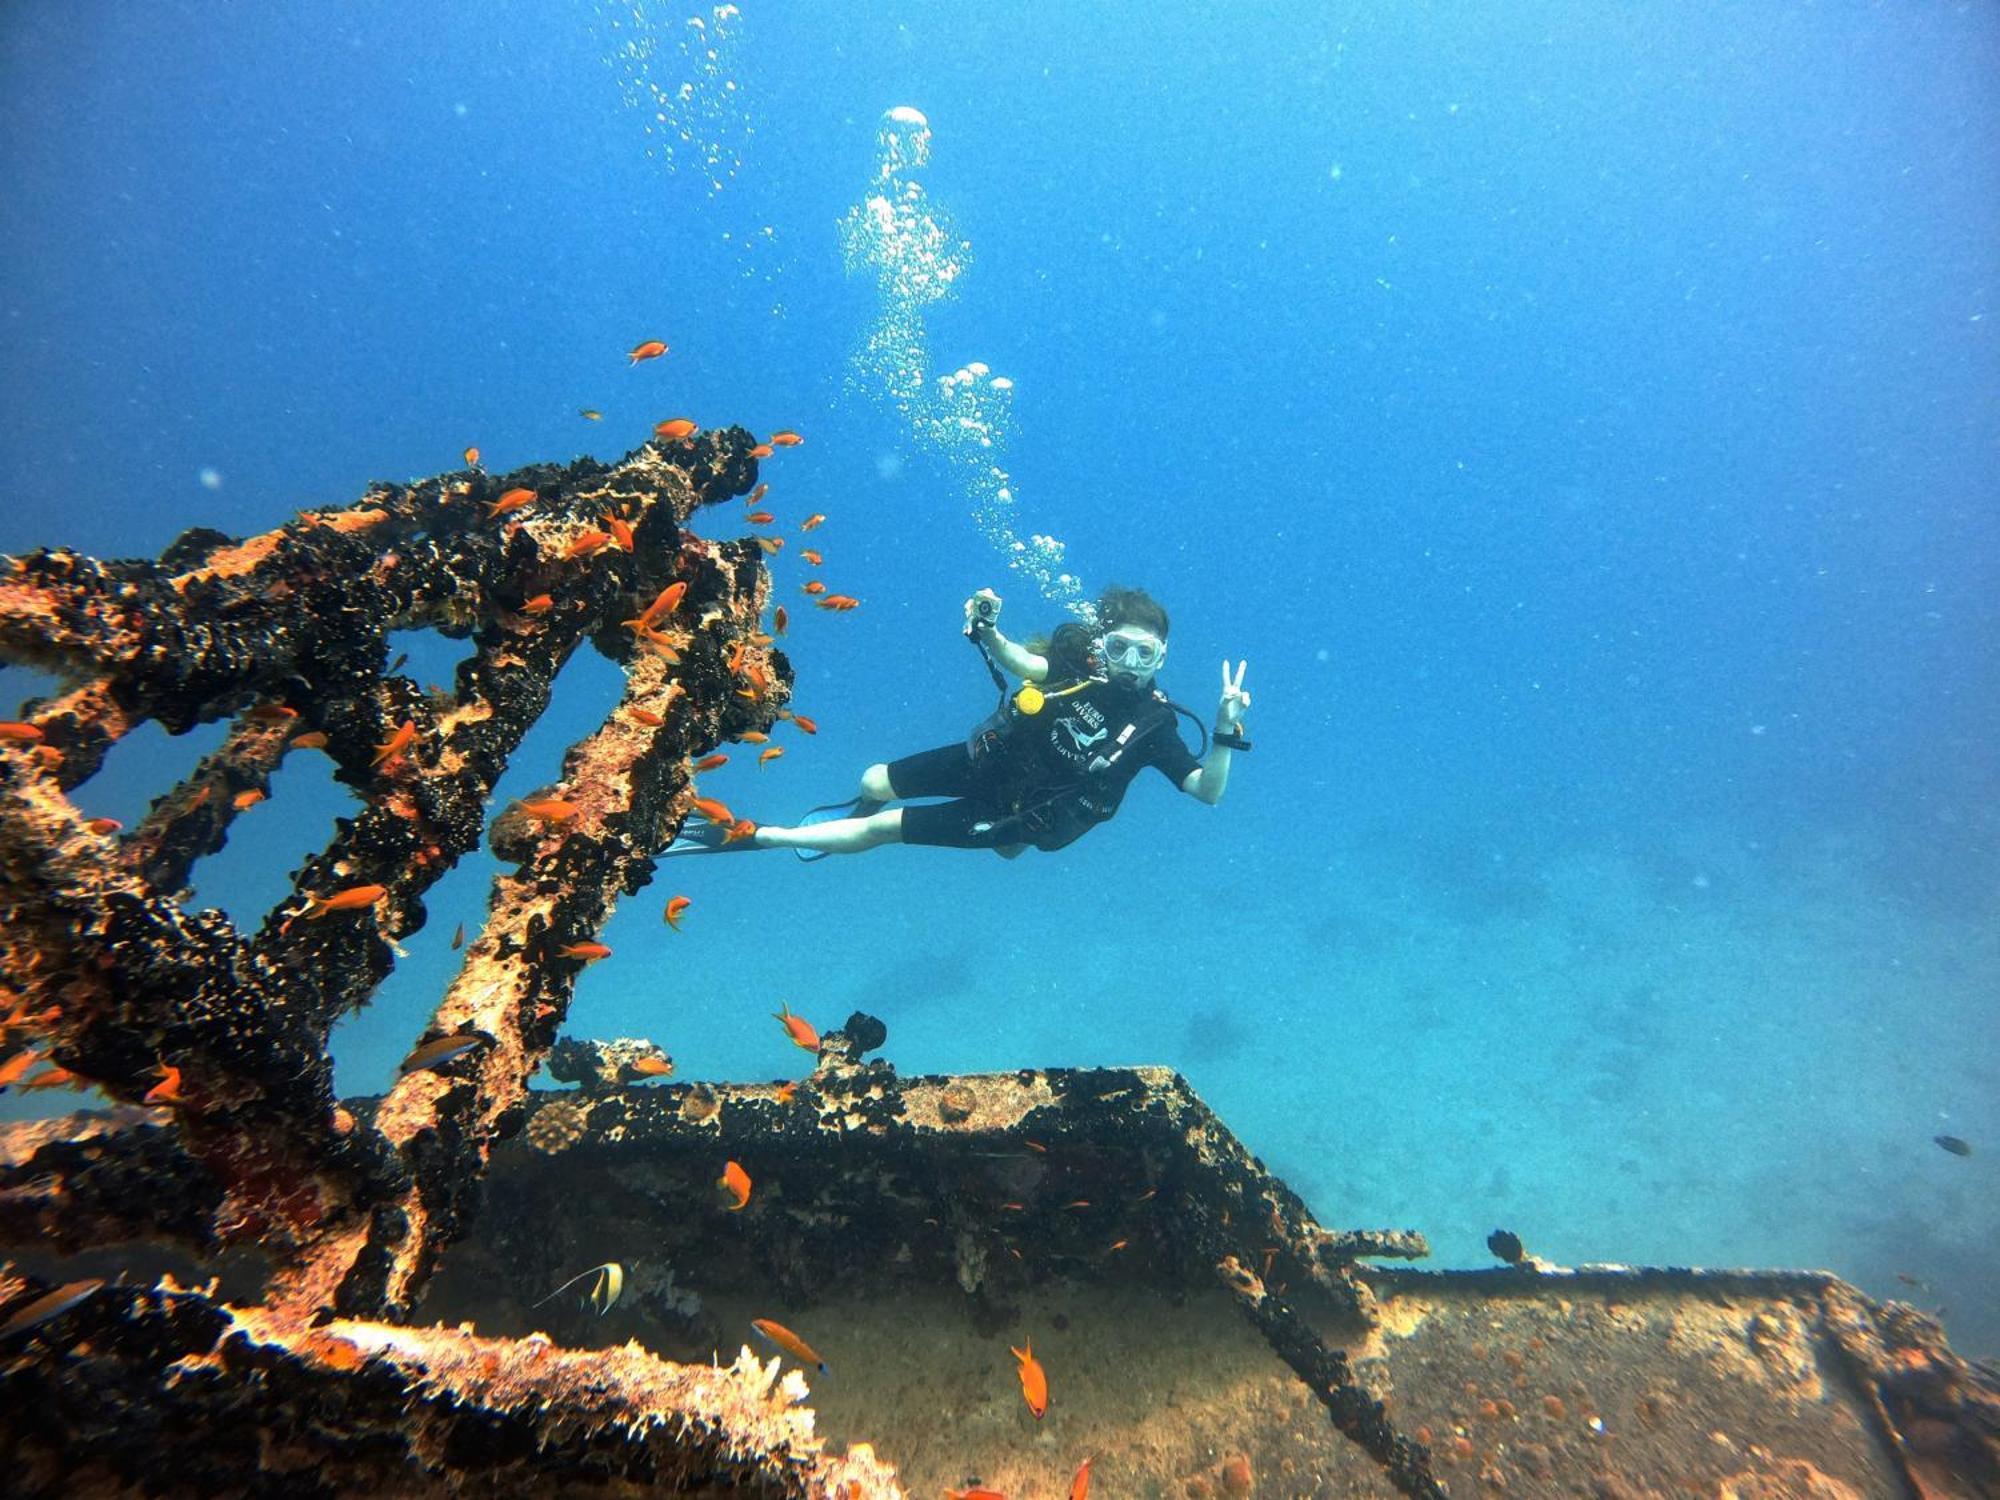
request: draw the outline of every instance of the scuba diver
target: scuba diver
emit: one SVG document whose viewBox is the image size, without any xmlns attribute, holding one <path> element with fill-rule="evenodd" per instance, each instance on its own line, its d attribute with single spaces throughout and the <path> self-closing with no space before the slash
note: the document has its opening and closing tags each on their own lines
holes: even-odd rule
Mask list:
<svg viewBox="0 0 2000 1500">
<path fill-rule="evenodd" d="M 1234 751 L 1251 748 L 1240 727 L 1251 700 L 1243 685 L 1246 663 L 1224 663 L 1214 731 L 1197 757 L 1181 740 L 1175 716 L 1198 717 L 1166 697 L 1153 683 L 1167 653 L 1168 614 L 1144 591 L 1113 587 L 1097 601 L 1094 625 L 1068 621 L 1035 648 L 1007 639 L 998 628 L 1002 599 L 984 588 L 965 602 L 965 635 L 977 646 L 1001 695 L 1000 706 L 967 740 L 868 767 L 853 801 L 812 810 L 837 817 L 793 826 L 757 826 L 753 832 L 691 820 L 666 855 L 789 847 L 807 859 L 865 851 L 889 843 L 992 850 L 1011 859 L 1028 847 L 1059 850 L 1115 814 L 1129 785 L 1145 766 L 1155 766 L 1182 791 L 1212 806 L 1224 795 Z M 950 798 L 903 807 L 888 806 L 914 798 Z M 1022 683 L 1010 692 L 1003 669 Z"/>
</svg>

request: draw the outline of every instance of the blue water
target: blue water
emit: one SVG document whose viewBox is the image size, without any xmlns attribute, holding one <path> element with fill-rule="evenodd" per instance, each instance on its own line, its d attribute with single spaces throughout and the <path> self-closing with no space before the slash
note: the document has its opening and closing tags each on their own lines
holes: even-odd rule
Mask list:
<svg viewBox="0 0 2000 1500">
<path fill-rule="evenodd" d="M 744 757 L 708 785 L 763 822 L 848 794 L 865 764 L 961 737 L 992 691 L 957 632 L 962 598 L 992 584 L 1016 634 L 1062 617 L 998 550 L 967 479 L 856 364 L 884 293 L 844 265 L 839 224 L 872 189 L 885 110 L 920 108 L 934 135 L 916 179 L 971 255 L 949 298 L 923 308 L 927 383 L 975 360 L 1014 383 L 1004 463 L 1021 533 L 1059 537 L 1082 589 L 1139 583 L 1174 612 L 1165 687 L 1206 716 L 1224 657 L 1247 659 L 1254 748 L 1211 810 L 1147 773 L 1114 823 L 1054 857 L 889 849 L 848 861 L 680 860 L 617 915 L 570 1019 L 578 1033 L 653 1036 L 691 1077 L 779 1077 L 802 1063 L 768 1015 L 782 1001 L 827 1027 L 858 1006 L 882 1017 L 905 1071 L 1113 1062 L 1171 1063 L 1332 1223 L 1422 1227 L 1445 1264 L 1478 1263 L 1495 1224 L 1554 1259 L 1821 1265 L 1945 1313 L 1961 1346 L 2000 1349 L 2000 835 L 1995 613 L 2000 596 L 2000 19 L 1985 5 L 1861 9 L 1807 4 L 1062 7 L 893 3 L 695 6 L 26 3 L 0 10 L 0 314 L 0 548 L 152 554 L 190 524 L 247 532 L 483 451 L 488 468 L 633 448 L 664 415 L 807 434 L 768 474 L 787 518 L 824 510 L 828 578 L 866 602 L 850 616 L 796 610 L 797 703 L 823 730 L 762 773 Z M 451 973 L 450 929 L 479 919 L 491 862 L 481 854 L 437 888 L 407 964 L 338 1038 L 344 1088 L 380 1089 Z M 343 805 L 324 769 L 299 756 L 198 878 L 197 900 L 254 921 Z M 617 690 L 612 668 L 579 659 L 500 795 L 543 784 Z M 214 738 L 146 731 L 76 800 L 128 821 Z M 411 671 L 448 681 L 450 643 L 415 640 Z M 675 103 L 664 111 L 639 86 L 635 44 Z M 657 336 L 672 355 L 631 370 L 621 351 Z M 658 921 L 670 892 L 695 901 L 680 935 Z M 681 50 L 702 14 L 720 55 Z"/>
</svg>

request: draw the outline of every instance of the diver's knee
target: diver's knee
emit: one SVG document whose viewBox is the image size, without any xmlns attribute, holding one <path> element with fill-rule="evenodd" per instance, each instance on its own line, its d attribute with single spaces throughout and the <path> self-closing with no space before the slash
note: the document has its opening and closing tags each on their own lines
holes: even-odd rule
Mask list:
<svg viewBox="0 0 2000 1500">
<path fill-rule="evenodd" d="M 864 797 L 877 802 L 885 802 L 896 799 L 896 794 L 890 782 L 887 764 L 879 763 L 866 768 L 861 778 L 861 792 Z"/>
</svg>

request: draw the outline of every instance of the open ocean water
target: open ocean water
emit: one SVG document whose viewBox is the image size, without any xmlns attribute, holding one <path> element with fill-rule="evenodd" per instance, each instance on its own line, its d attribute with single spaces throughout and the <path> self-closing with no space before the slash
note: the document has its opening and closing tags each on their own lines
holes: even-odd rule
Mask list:
<svg viewBox="0 0 2000 1500">
<path fill-rule="evenodd" d="M 1262 5 L 307 3 L 14 3 L 1 10 L 0 547 L 151 555 L 194 524 L 242 533 L 482 454 L 489 469 L 635 448 L 663 416 L 807 435 L 766 472 L 788 516 L 824 511 L 825 576 L 865 603 L 848 616 L 795 608 L 796 704 L 822 731 L 761 772 L 745 756 L 703 785 L 766 823 L 848 796 L 866 764 L 963 738 L 994 695 L 959 631 L 965 595 L 991 585 L 1020 636 L 1116 581 L 1149 588 L 1174 615 L 1163 686 L 1206 719 L 1225 659 L 1248 661 L 1250 751 L 1211 810 L 1147 773 L 1114 822 L 1054 856 L 895 848 L 805 866 L 788 857 L 674 861 L 606 930 L 616 954 L 582 979 L 572 1032 L 654 1037 L 693 1079 L 795 1074 L 799 1058 L 768 1016 L 782 1001 L 826 1027 L 868 1009 L 904 1072 L 1104 1063 L 1171 1063 L 1333 1225 L 1421 1227 L 1442 1264 L 1479 1264 L 1496 1225 L 1553 1260 L 1818 1266 L 1935 1309 L 1966 1353 L 2000 1352 L 2000 484 L 2000 15 L 1989 4 Z M 481 853 L 434 891 L 408 961 L 337 1037 L 344 1089 L 381 1090 L 452 971 L 451 928 L 478 922 L 493 861 Z M 324 763 L 297 756 L 198 878 L 194 900 L 254 922 L 345 804 Z M 146 728 L 76 800 L 128 821 L 219 737 Z M 613 668 L 578 658 L 499 796 L 543 784 L 617 691 Z M 409 672 L 448 682 L 455 644 L 413 637 Z M 695 903 L 678 935 L 658 919 L 673 892 Z M 672 353 L 630 369 L 623 352 L 652 337 Z M 791 555 L 773 560 L 782 599 L 805 575 Z M 41 684 L 6 671 L 4 712 Z"/>
</svg>

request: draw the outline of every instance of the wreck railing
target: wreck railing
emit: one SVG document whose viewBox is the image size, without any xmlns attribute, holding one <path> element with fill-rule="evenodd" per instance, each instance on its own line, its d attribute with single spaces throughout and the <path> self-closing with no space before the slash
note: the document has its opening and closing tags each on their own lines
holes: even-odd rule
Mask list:
<svg viewBox="0 0 2000 1500">
<path fill-rule="evenodd" d="M 164 1203 L 167 1222 L 145 1222 L 147 1199 L 124 1202 L 122 1230 L 177 1237 L 204 1251 L 253 1242 L 276 1262 L 275 1306 L 385 1316 L 411 1306 L 494 1137 L 560 1028 L 579 963 L 559 950 L 595 935 L 620 893 L 639 890 L 689 807 L 688 753 L 769 721 L 789 688 L 783 654 L 751 642 L 769 586 L 754 540 L 712 544 L 688 529 L 694 512 L 751 488 L 751 435 L 735 429 L 644 448 L 614 468 L 590 462 L 374 487 L 351 508 L 318 512 L 246 541 L 190 531 L 156 561 L 103 562 L 58 550 L 14 560 L 0 585 L 0 654 L 73 685 L 33 707 L 0 759 L 0 928 L 9 993 L 2 1059 L 25 1046 L 126 1103 L 165 1102 L 213 1190 L 203 1213 Z M 423 893 L 485 834 L 487 799 L 572 653 L 587 641 L 626 668 L 626 695 L 605 722 L 571 749 L 550 798 L 575 803 L 576 815 L 557 821 L 502 816 L 493 845 L 519 868 L 496 881 L 488 918 L 425 1034 L 478 1040 L 461 1059 L 406 1073 L 372 1128 L 358 1129 L 334 1101 L 326 1042 L 334 1022 L 366 1001 L 393 964 L 392 942 L 424 925 Z M 252 935 L 175 899 L 195 859 L 221 848 L 238 809 L 306 739 L 332 758 L 361 807 L 293 877 L 293 891 Z M 225 742 L 127 834 L 88 823 L 67 798 L 118 740 L 149 718 L 173 732 L 231 718 Z M 426 627 L 473 642 L 451 692 L 432 694 L 384 668 L 390 631 Z M 680 606 L 643 634 L 625 626 L 675 580 L 687 584 Z M 739 642 L 770 688 L 748 699 L 725 687 Z M 313 901 L 370 886 L 380 899 L 317 919 Z M 624 524 L 629 550 L 600 530 L 609 516 Z M 496 515 L 502 495 L 534 498 Z"/>
</svg>

